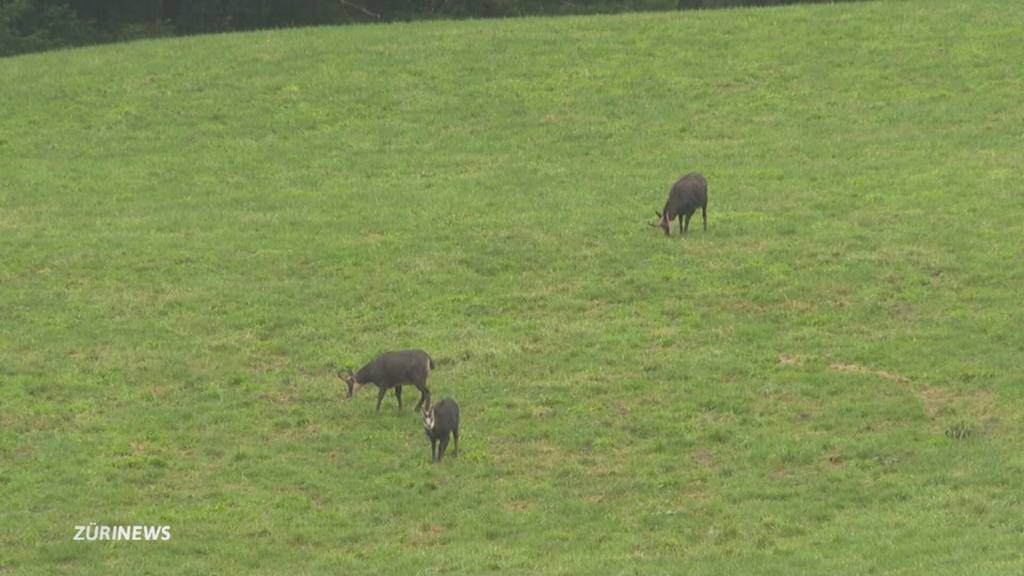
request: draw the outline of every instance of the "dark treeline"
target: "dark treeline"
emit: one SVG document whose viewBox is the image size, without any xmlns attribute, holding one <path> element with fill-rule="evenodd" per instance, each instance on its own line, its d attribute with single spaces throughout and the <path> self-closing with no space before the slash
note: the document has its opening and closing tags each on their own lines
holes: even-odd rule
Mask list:
<svg viewBox="0 0 1024 576">
<path fill-rule="evenodd" d="M 438 18 L 489 17 L 712 8 L 746 5 L 751 6 L 820 2 L 826 0 L 0 0 L 0 56 L 90 44 L 152 37 L 284 27 Z"/>
</svg>

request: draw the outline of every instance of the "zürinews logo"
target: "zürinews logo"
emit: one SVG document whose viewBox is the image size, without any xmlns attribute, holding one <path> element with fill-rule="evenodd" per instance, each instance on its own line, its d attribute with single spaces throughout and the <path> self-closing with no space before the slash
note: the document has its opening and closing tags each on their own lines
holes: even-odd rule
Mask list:
<svg viewBox="0 0 1024 576">
<path fill-rule="evenodd" d="M 170 526 L 140 525 L 98 525 L 94 522 L 86 525 L 76 525 L 73 540 L 80 541 L 167 541 L 171 540 Z"/>
</svg>

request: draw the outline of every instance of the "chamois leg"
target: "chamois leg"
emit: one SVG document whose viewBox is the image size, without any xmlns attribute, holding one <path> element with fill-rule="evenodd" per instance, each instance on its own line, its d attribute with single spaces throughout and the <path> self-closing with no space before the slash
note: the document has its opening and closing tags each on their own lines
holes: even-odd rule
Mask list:
<svg viewBox="0 0 1024 576">
<path fill-rule="evenodd" d="M 417 388 L 419 389 L 421 394 L 420 399 L 415 408 L 416 411 L 419 411 L 425 402 L 426 407 L 430 407 L 430 394 L 429 390 L 426 386 L 425 382 L 420 384 L 416 384 Z"/>
<path fill-rule="evenodd" d="M 376 411 L 379 412 L 381 404 L 386 392 L 386 388 L 380 385 L 378 393 L 378 397 L 376 405 Z"/>
<path fill-rule="evenodd" d="M 437 463 L 437 438 L 431 436 L 431 455 L 432 463 Z"/>
<path fill-rule="evenodd" d="M 690 213 L 685 215 L 685 220 L 683 228 L 683 232 L 684 234 L 688 231 L 688 227 L 690 219 L 691 219 L 692 213 Z"/>
<path fill-rule="evenodd" d="M 452 456 L 456 458 L 459 454 L 459 433 L 458 429 L 453 430 L 454 441 L 455 447 Z"/>
<path fill-rule="evenodd" d="M 702 206 L 703 229 L 706 233 L 707 227 L 707 223 L 706 206 Z"/>
<path fill-rule="evenodd" d="M 441 438 L 438 452 L 437 461 L 439 462 L 442 460 L 444 452 L 445 452 L 449 442 L 449 436 L 446 432 Z"/>
<path fill-rule="evenodd" d="M 400 412 L 402 408 L 402 389 L 401 385 L 396 385 L 395 388 L 395 395 L 398 401 L 398 405 Z"/>
</svg>

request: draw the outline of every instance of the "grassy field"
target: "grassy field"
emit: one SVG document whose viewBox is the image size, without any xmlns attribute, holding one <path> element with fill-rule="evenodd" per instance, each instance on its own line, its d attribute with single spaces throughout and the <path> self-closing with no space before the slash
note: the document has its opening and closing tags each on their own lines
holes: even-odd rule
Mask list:
<svg viewBox="0 0 1024 576">
<path fill-rule="evenodd" d="M 328 28 L 153 41 L 0 60 L 0 574 L 1008 574 L 1024 572 L 1024 411 L 1021 370 L 1024 357 L 1024 140 L 1024 4 L 998 1 L 921 0 L 772 9 Z M 463 405 L 463 455 L 435 467 L 412 403 L 398 413 L 392 395 L 376 415 L 372 388 L 348 402 L 334 370 L 403 347 L 423 347 L 438 361 L 431 388 Z M 675 178 L 695 169 L 709 178 L 709 230 L 667 239 L 649 226 Z M 170 542 L 75 542 L 74 525 L 170 525 Z"/>
</svg>

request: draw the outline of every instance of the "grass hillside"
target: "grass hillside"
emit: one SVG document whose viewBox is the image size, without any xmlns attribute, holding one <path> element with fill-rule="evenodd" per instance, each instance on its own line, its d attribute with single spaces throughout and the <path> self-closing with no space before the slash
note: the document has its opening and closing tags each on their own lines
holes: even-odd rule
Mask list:
<svg viewBox="0 0 1024 576">
<path fill-rule="evenodd" d="M 1009 574 L 1024 572 L 1024 407 L 1022 401 L 1024 247 L 1024 72 L 1024 4 L 998 1 L 922 0 L 621 16 L 420 23 L 264 32 L 145 42 L 0 60 L 0 574 Z M 358 367 L 381 351 L 424 347 L 438 362 L 429 386 L 463 406 L 462 456 L 432 467 L 410 387 L 401 413 L 390 394 L 377 415 L 373 388 L 345 402 L 336 367 Z M 709 180 L 709 230 L 667 239 L 649 226 L 679 174 L 699 169 Z M 166 542 L 77 542 L 75 525 L 170 525 Z"/>
</svg>

